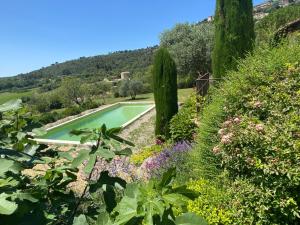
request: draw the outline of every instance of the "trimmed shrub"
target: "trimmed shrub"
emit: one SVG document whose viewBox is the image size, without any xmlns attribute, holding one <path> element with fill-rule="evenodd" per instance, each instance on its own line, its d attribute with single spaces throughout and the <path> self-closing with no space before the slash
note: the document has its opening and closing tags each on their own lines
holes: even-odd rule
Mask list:
<svg viewBox="0 0 300 225">
<path fill-rule="evenodd" d="M 76 115 L 81 113 L 82 111 L 80 107 L 74 106 L 72 107 L 66 108 L 63 112 L 63 114 L 65 117 L 70 116 Z"/>
<path fill-rule="evenodd" d="M 85 102 L 80 106 L 81 110 L 82 111 L 92 109 L 100 107 L 98 106 L 100 105 L 96 102 L 91 100 L 89 100 Z"/>
<path fill-rule="evenodd" d="M 197 98 L 196 94 L 189 98 L 179 111 L 172 119 L 170 122 L 170 127 L 171 139 L 175 142 L 184 141 L 182 140 L 190 141 L 190 142 L 194 140 L 194 136 L 196 132 L 197 124 L 196 126 L 195 120 L 197 116 L 197 112 L 196 108 Z"/>
<path fill-rule="evenodd" d="M 153 71 L 154 85 L 154 94 L 156 109 L 156 118 L 155 135 L 162 135 L 169 139 L 170 136 L 169 127 L 169 123 L 171 119 L 178 111 L 177 81 L 177 73 L 176 66 L 174 61 L 171 57 L 167 49 L 161 47 L 157 52 L 155 56 Z"/>
<path fill-rule="evenodd" d="M 38 117 L 39 123 L 40 121 L 43 125 L 44 124 L 52 123 L 62 118 L 62 115 L 57 113 L 58 112 L 47 112 L 49 113 L 45 113 L 41 114 L 39 118 Z"/>
</svg>

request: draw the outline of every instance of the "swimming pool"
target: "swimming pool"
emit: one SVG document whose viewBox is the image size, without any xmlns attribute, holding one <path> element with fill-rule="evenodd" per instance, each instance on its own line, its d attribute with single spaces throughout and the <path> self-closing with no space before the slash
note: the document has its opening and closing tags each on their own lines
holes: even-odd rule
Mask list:
<svg viewBox="0 0 300 225">
<path fill-rule="evenodd" d="M 87 128 L 90 129 L 99 128 L 105 123 L 108 128 L 119 127 L 124 127 L 137 119 L 155 107 L 150 103 L 118 103 L 111 106 L 92 113 L 61 124 L 55 127 L 48 129 L 46 135 L 37 138 L 36 140 L 42 142 L 65 143 L 69 143 L 71 144 L 80 141 L 80 137 L 76 136 L 70 135 L 70 131 L 75 130 Z M 50 141 L 54 139 L 56 141 Z"/>
</svg>

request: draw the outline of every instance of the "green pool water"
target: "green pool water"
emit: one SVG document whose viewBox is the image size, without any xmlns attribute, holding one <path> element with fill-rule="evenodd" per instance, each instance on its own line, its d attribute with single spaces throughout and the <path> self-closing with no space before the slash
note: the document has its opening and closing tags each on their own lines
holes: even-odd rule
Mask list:
<svg viewBox="0 0 300 225">
<path fill-rule="evenodd" d="M 70 135 L 70 131 L 77 129 L 90 128 L 88 129 L 99 128 L 105 123 L 108 128 L 119 127 L 133 119 L 140 114 L 151 108 L 154 105 L 150 104 L 119 104 L 108 108 L 73 121 L 57 127 L 53 129 L 49 130 L 47 134 L 38 138 L 45 139 L 59 140 L 74 141 L 79 141 L 81 137 Z"/>
</svg>

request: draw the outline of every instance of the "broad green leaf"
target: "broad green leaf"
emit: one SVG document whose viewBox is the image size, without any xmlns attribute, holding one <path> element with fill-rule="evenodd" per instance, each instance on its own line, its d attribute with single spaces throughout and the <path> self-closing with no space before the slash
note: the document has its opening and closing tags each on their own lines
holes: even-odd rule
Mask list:
<svg viewBox="0 0 300 225">
<path fill-rule="evenodd" d="M 177 187 L 171 190 L 173 191 L 171 192 L 175 193 L 180 194 L 186 197 L 187 197 L 192 200 L 197 199 L 195 198 L 199 197 L 200 193 L 196 192 L 192 190 L 188 189 L 186 185 L 184 185 L 182 186 Z"/>
<path fill-rule="evenodd" d="M 39 145 L 33 145 L 30 144 L 26 145 L 26 146 L 24 150 L 25 153 L 31 156 L 34 156 L 36 152 L 36 151 L 39 147 Z"/>
<path fill-rule="evenodd" d="M 4 159 L 0 159 L 0 176 L 3 176 L 6 172 L 10 170 L 10 168 L 14 165 L 14 161 Z"/>
<path fill-rule="evenodd" d="M 175 219 L 174 214 L 172 208 L 169 208 L 165 210 L 162 217 L 156 216 L 154 217 L 155 225 L 176 225 L 175 223 Z"/>
<path fill-rule="evenodd" d="M 86 174 L 90 174 L 92 171 L 94 167 L 95 163 L 97 159 L 97 158 L 96 154 L 92 154 L 91 156 L 90 154 L 90 158 L 87 164 L 84 169 L 84 171 Z"/>
<path fill-rule="evenodd" d="M 17 174 L 18 173 L 19 173 L 22 168 L 21 168 L 20 164 L 16 162 L 11 160 L 3 159 L 0 158 L 0 176 L 4 176 L 4 174 L 8 171 L 10 171 Z"/>
<path fill-rule="evenodd" d="M 86 143 L 91 140 L 93 140 L 93 137 L 96 136 L 92 133 L 90 134 L 88 134 L 81 137 L 80 142 L 82 144 Z"/>
<path fill-rule="evenodd" d="M 5 103 L 1 105 L 0 106 L 0 112 L 13 111 L 20 109 L 22 107 L 21 103 L 22 105 L 22 100 L 20 99 L 16 100 L 12 100 Z"/>
<path fill-rule="evenodd" d="M 105 135 L 106 135 L 107 128 L 105 124 L 102 124 L 101 129 L 102 134 Z"/>
<path fill-rule="evenodd" d="M 109 214 L 107 212 L 103 212 L 99 214 L 96 222 L 96 225 L 113 225 L 113 224 L 110 219 Z"/>
<path fill-rule="evenodd" d="M 7 200 L 5 199 L 10 196 L 6 195 L 8 194 L 3 193 L 1 194 L 0 195 L 0 214 L 5 215 L 10 215 L 14 213 L 18 207 L 19 206 L 15 203 Z"/>
<path fill-rule="evenodd" d="M 116 134 L 121 133 L 119 132 L 123 129 L 120 127 L 115 127 L 117 128 L 112 128 L 110 129 L 106 132 L 109 137 L 111 134 Z"/>
<path fill-rule="evenodd" d="M 176 225 L 208 225 L 208 223 L 202 218 L 193 213 L 186 213 L 180 216 L 176 217 L 175 221 Z"/>
<path fill-rule="evenodd" d="M 22 132 L 18 132 L 17 135 L 17 139 L 20 141 L 24 138 L 26 137 L 26 133 Z"/>
<path fill-rule="evenodd" d="M 115 140 L 121 143 L 126 144 L 133 147 L 135 146 L 133 143 L 124 139 L 123 138 L 113 134 L 111 134 L 110 137 Z"/>
<path fill-rule="evenodd" d="M 137 210 L 138 204 L 136 199 L 125 196 L 122 199 L 116 208 L 115 211 L 119 213 L 119 214 L 116 218 L 115 223 L 118 225 L 123 225 L 125 224 L 137 215 Z"/>
<path fill-rule="evenodd" d="M 25 144 L 27 143 L 21 142 L 20 141 L 18 142 L 13 145 L 13 149 L 21 152 L 22 151 L 25 149 Z"/>
<path fill-rule="evenodd" d="M 81 214 L 80 216 L 74 218 L 73 223 L 73 225 L 89 225 L 88 223 L 85 215 Z"/>
<path fill-rule="evenodd" d="M 27 193 L 24 193 L 20 191 L 17 191 L 17 192 L 11 195 L 11 198 L 12 200 L 19 199 L 22 201 L 25 200 L 27 200 L 34 203 L 39 201 L 37 200 L 39 199 L 34 198 L 31 194 Z"/>
<path fill-rule="evenodd" d="M 126 148 L 120 151 L 115 151 L 115 154 L 121 156 L 128 156 L 132 155 L 132 150 L 130 148 Z"/>
<path fill-rule="evenodd" d="M 171 194 L 167 194 L 163 195 L 163 198 L 165 202 L 171 205 L 176 206 L 185 206 L 187 202 L 190 199 L 180 194 L 172 193 Z"/>
<path fill-rule="evenodd" d="M 158 215 L 161 217 L 163 216 L 164 212 L 164 206 L 163 202 L 160 201 L 160 199 L 156 198 L 152 199 L 147 199 L 147 202 L 145 202 L 146 215 L 145 216 L 145 223 L 148 225 L 153 225 L 153 216 Z"/>
<path fill-rule="evenodd" d="M 130 183 L 128 184 L 127 184 L 124 194 L 124 195 L 129 197 L 132 198 L 138 198 L 138 197 L 140 194 L 139 185 L 136 183 Z"/>
<path fill-rule="evenodd" d="M 73 161 L 72 163 L 72 167 L 76 168 L 82 164 L 84 160 L 88 160 L 89 158 L 89 152 L 90 151 L 86 150 L 82 149 L 84 150 L 80 150 L 77 156 Z"/>
<path fill-rule="evenodd" d="M 162 188 L 168 186 L 175 177 L 176 175 L 176 168 L 172 168 L 168 170 L 168 171 L 164 173 L 161 181 L 159 185 Z"/>
<path fill-rule="evenodd" d="M 60 157 L 68 160 L 71 161 L 73 160 L 73 158 L 70 154 L 69 152 L 58 152 L 58 154 Z"/>
<path fill-rule="evenodd" d="M 73 130 L 69 133 L 72 135 L 78 136 L 81 135 L 86 135 L 94 133 L 93 132 L 87 129 L 83 129 L 79 130 Z"/>
<path fill-rule="evenodd" d="M 62 182 L 56 187 L 60 188 L 65 189 L 67 185 L 77 180 L 77 174 L 75 173 L 69 172 L 72 170 L 68 171 L 70 170 L 66 170 L 65 172 L 67 176 L 65 177 L 64 175 L 63 182 Z"/>
<path fill-rule="evenodd" d="M 39 137 L 47 134 L 47 130 L 43 128 L 36 128 L 32 130 L 32 134 L 33 132 L 36 136 L 40 136 Z"/>
<path fill-rule="evenodd" d="M 14 122 L 10 120 L 1 119 L 3 120 L 0 120 L 0 128 L 10 125 Z"/>
<path fill-rule="evenodd" d="M 102 147 L 97 150 L 97 155 L 103 158 L 108 161 L 112 160 L 115 156 L 115 153 L 112 151 L 108 149 L 104 148 L 102 148 Z"/>
<path fill-rule="evenodd" d="M 9 177 L 5 179 L 0 179 L 0 188 L 3 187 L 10 186 L 14 187 L 18 185 L 19 183 L 20 182 L 16 180 L 11 177 Z"/>
</svg>

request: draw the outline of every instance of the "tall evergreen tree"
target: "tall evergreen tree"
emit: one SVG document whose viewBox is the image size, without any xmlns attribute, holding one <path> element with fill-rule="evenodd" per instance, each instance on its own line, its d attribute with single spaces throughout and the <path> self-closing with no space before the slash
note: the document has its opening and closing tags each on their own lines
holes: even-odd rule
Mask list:
<svg viewBox="0 0 300 225">
<path fill-rule="evenodd" d="M 221 78 L 225 74 L 227 70 L 235 69 L 236 65 L 236 60 L 239 58 L 243 58 L 246 54 L 248 52 L 252 50 L 254 43 L 255 35 L 254 30 L 253 9 L 253 5 L 252 0 L 217 0 L 216 6 L 215 19 L 215 41 L 213 55 L 213 74 L 215 78 Z"/>
<path fill-rule="evenodd" d="M 155 135 L 162 135 L 168 138 L 169 136 L 169 123 L 171 119 L 178 111 L 177 81 L 177 72 L 176 65 L 166 48 L 160 48 L 157 52 L 155 56 L 154 62 L 153 73 L 154 83 L 153 81 L 154 89 L 154 95 L 156 107 L 156 120 Z"/>
</svg>

